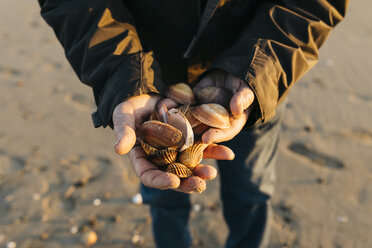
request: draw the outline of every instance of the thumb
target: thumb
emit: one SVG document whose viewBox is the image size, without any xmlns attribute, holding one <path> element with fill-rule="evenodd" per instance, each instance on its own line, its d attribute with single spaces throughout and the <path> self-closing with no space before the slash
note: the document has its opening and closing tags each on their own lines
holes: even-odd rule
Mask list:
<svg viewBox="0 0 372 248">
<path fill-rule="evenodd" d="M 115 151 L 120 155 L 126 154 L 127 153 L 132 149 L 135 144 L 136 140 L 136 136 L 135 131 L 132 127 L 128 126 L 122 126 L 124 127 L 116 128 L 119 130 L 115 131 L 116 139 L 116 143 L 114 147 Z"/>
<path fill-rule="evenodd" d="M 253 103 L 255 96 L 252 90 L 247 86 L 243 86 L 237 93 L 235 93 L 230 102 L 230 108 L 231 112 L 235 118 L 243 114 L 244 111 Z"/>
<path fill-rule="evenodd" d="M 115 110 L 113 115 L 114 131 L 116 138 L 116 143 L 114 147 L 116 153 L 122 155 L 128 153 L 132 149 L 135 144 L 136 140 L 135 125 L 134 119 L 133 110 L 129 104 L 124 103 L 119 105 Z"/>
</svg>

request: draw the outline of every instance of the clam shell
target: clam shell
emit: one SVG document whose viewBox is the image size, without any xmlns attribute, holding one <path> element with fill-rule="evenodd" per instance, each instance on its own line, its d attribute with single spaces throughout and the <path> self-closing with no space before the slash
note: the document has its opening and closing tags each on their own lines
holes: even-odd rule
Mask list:
<svg viewBox="0 0 372 248">
<path fill-rule="evenodd" d="M 165 149 L 156 151 L 154 154 L 148 156 L 148 159 L 155 164 L 159 166 L 162 166 L 175 162 L 177 158 L 177 149 L 173 148 L 169 148 Z"/>
<path fill-rule="evenodd" d="M 180 104 L 194 104 L 196 103 L 196 99 L 194 94 L 190 86 L 184 83 L 179 83 L 169 87 L 169 89 L 167 92 L 167 97 L 175 101 Z"/>
<path fill-rule="evenodd" d="M 227 89 L 215 86 L 208 86 L 197 92 L 196 93 L 198 99 L 200 104 L 211 103 L 216 103 L 221 105 L 227 109 L 229 109 L 231 98 L 233 97 L 233 93 Z"/>
<path fill-rule="evenodd" d="M 210 103 L 208 104 L 203 104 L 196 107 L 191 112 L 192 116 L 201 122 L 209 126 L 222 129 L 230 128 L 229 114 L 227 110 L 222 106 L 218 104 L 214 103 Z"/>
<path fill-rule="evenodd" d="M 141 141 L 141 146 L 147 156 L 151 155 L 157 152 L 158 150 L 158 149 L 151 145 L 145 142 Z"/>
<path fill-rule="evenodd" d="M 192 128 L 189 122 L 185 116 L 182 112 L 175 108 L 168 110 L 168 124 L 176 128 L 181 131 L 185 142 L 182 145 L 179 150 L 179 151 L 183 151 L 194 143 L 194 136 Z"/>
<path fill-rule="evenodd" d="M 156 149 L 156 148 L 145 142 L 141 141 L 141 145 L 149 160 L 155 164 L 159 166 L 163 166 L 171 163 L 176 161 L 177 157 L 177 149 L 175 148 L 168 148 L 160 150 Z"/>
<path fill-rule="evenodd" d="M 187 167 L 191 170 L 193 170 L 197 164 L 198 165 L 200 163 L 203 157 L 203 153 L 204 149 L 209 145 L 199 141 L 195 142 L 195 143 L 180 154 L 178 161 Z"/>
<path fill-rule="evenodd" d="M 180 163 L 170 163 L 172 164 L 168 165 L 166 172 L 168 172 L 176 175 L 180 178 L 186 178 L 192 176 L 193 174 L 191 170 L 182 164 Z"/>
<path fill-rule="evenodd" d="M 176 128 L 168 124 L 157 121 L 151 120 L 153 121 L 147 121 L 142 124 L 142 131 L 145 141 L 156 148 L 159 149 L 182 146 L 185 142 L 183 138 L 182 132 Z"/>
</svg>

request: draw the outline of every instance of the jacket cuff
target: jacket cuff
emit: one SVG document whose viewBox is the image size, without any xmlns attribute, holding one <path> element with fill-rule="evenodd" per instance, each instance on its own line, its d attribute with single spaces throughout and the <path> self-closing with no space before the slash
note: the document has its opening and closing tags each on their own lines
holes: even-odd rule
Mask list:
<svg viewBox="0 0 372 248">
<path fill-rule="evenodd" d="M 112 116 L 113 112 L 116 106 L 130 97 L 142 94 L 159 93 L 163 91 L 164 86 L 160 79 L 158 64 L 154 61 L 152 52 L 142 53 L 132 54 L 124 59 L 121 66 L 116 69 L 109 78 L 98 99 L 97 107 L 97 111 L 92 114 L 93 123 L 95 128 L 102 126 L 104 127 L 109 126 L 113 129 Z"/>
</svg>

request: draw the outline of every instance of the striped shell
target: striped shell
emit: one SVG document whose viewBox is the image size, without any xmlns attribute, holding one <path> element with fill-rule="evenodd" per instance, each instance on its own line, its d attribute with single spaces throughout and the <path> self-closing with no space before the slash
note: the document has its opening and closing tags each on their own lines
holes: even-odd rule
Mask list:
<svg viewBox="0 0 372 248">
<path fill-rule="evenodd" d="M 176 175 L 180 178 L 186 178 L 192 176 L 193 174 L 191 170 L 182 164 L 180 163 L 170 163 L 172 164 L 168 165 L 166 172 L 171 173 Z"/>
<path fill-rule="evenodd" d="M 171 99 L 180 104 L 194 104 L 196 103 L 196 99 L 194 94 L 190 86 L 184 83 L 177 83 L 179 84 L 175 84 L 169 87 L 169 89 L 167 93 L 167 97 Z"/>
<path fill-rule="evenodd" d="M 199 164 L 203 157 L 203 153 L 204 149 L 209 145 L 207 144 L 206 144 L 201 141 L 196 141 L 192 146 L 188 148 L 180 154 L 178 161 L 187 167 L 191 170 L 192 170 L 196 167 L 195 166 Z"/>
<path fill-rule="evenodd" d="M 159 166 L 163 166 L 171 163 L 176 161 L 177 157 L 177 149 L 173 148 L 168 148 L 160 150 L 159 150 L 152 146 L 144 142 L 141 142 L 141 145 L 146 154 L 148 159 L 155 164 Z"/>
<path fill-rule="evenodd" d="M 182 132 L 176 128 L 168 124 L 152 120 L 154 121 L 147 121 L 142 124 L 142 131 L 146 142 L 158 149 L 162 149 L 171 147 L 175 147 L 182 146 L 184 143 Z"/>
<path fill-rule="evenodd" d="M 192 116 L 201 122 L 209 126 L 222 129 L 230 128 L 229 114 L 227 110 L 222 106 L 218 104 L 214 103 L 210 103 L 208 104 L 203 104 L 196 107 L 191 112 Z"/>
</svg>

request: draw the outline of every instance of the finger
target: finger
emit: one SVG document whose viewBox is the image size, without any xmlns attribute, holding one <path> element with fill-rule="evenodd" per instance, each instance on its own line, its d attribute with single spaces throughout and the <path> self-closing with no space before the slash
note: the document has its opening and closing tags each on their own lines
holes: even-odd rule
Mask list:
<svg viewBox="0 0 372 248">
<path fill-rule="evenodd" d="M 180 179 L 175 175 L 170 173 L 166 173 L 158 169 L 155 165 L 148 161 L 144 152 L 140 146 L 136 146 L 129 152 L 129 156 L 132 162 L 135 171 L 141 182 L 146 186 L 150 187 L 164 190 L 165 189 L 178 188 L 180 184 Z"/>
<path fill-rule="evenodd" d="M 193 173 L 194 175 L 199 177 L 203 179 L 204 180 L 210 180 L 214 179 L 217 175 L 217 170 L 213 167 L 212 166 L 199 164 L 193 169 Z"/>
<path fill-rule="evenodd" d="M 174 190 L 189 194 L 192 193 L 199 193 L 203 192 L 206 188 L 206 183 L 202 178 L 195 176 L 193 176 L 183 180 L 180 185 L 177 189 Z"/>
<path fill-rule="evenodd" d="M 206 159 L 226 160 L 233 160 L 235 157 L 235 155 L 233 151 L 229 148 L 225 146 L 221 145 L 214 144 L 210 144 L 204 151 L 203 154 L 203 158 Z"/>
<path fill-rule="evenodd" d="M 230 110 L 234 117 L 236 117 L 243 114 L 244 110 L 246 110 L 253 102 L 255 97 L 253 91 L 247 86 L 243 86 L 233 97 L 230 102 Z"/>
<path fill-rule="evenodd" d="M 238 134 L 244 126 L 247 120 L 248 116 L 248 111 L 244 111 L 243 114 L 235 118 L 230 117 L 230 121 L 231 127 L 227 129 L 220 129 L 212 128 L 208 130 L 203 134 L 202 139 L 204 143 L 218 143 L 230 140 Z"/>
<path fill-rule="evenodd" d="M 124 125 L 121 127 L 114 126 L 114 130 L 116 137 L 116 141 L 117 139 L 115 146 L 114 145 L 115 152 L 121 155 L 128 153 L 132 148 L 135 144 L 136 140 L 136 135 L 135 131 L 133 127 L 128 125 Z"/>
<path fill-rule="evenodd" d="M 126 103 L 122 103 L 115 108 L 113 116 L 114 131 L 116 138 L 116 142 L 114 148 L 116 152 L 121 155 L 128 153 L 134 145 L 136 141 L 135 126 L 135 122 L 133 114 L 133 110 L 131 105 Z"/>
<path fill-rule="evenodd" d="M 144 120 L 155 108 L 157 102 L 160 98 L 160 96 L 150 95 L 145 94 L 133 97 L 122 103 L 117 106 L 114 111 L 113 116 L 114 131 L 116 138 L 116 142 L 114 148 L 117 153 L 121 155 L 128 153 L 132 148 L 136 141 L 136 128 L 135 123 L 142 123 Z"/>
</svg>

